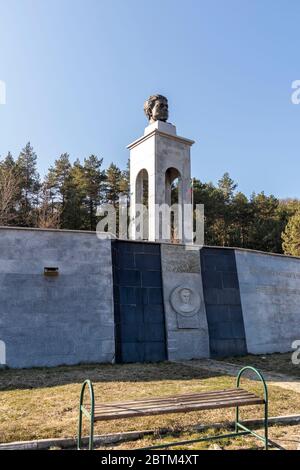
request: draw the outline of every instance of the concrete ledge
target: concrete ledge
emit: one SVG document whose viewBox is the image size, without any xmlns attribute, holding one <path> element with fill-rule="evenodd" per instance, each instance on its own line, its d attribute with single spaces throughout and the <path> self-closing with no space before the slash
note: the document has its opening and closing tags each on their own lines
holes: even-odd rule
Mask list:
<svg viewBox="0 0 300 470">
<path fill-rule="evenodd" d="M 191 245 L 180 243 L 175 246 L 183 246 L 189 249 L 199 250 L 203 248 L 207 248 L 225 250 L 233 250 L 243 252 L 247 252 L 260 254 L 270 256 L 281 257 L 289 259 L 296 259 L 300 260 L 300 257 L 296 256 L 279 253 L 265 252 L 263 251 L 246 248 L 237 247 L 233 246 L 229 247 L 225 246 L 203 245 L 199 245 L 195 244 Z M 62 229 L 41 228 L 29 227 L 7 226 L 0 226 L 0 231 L 4 230 L 19 231 L 49 232 L 62 233 L 88 234 L 92 235 L 96 235 L 98 233 L 95 231 L 82 230 Z M 169 242 L 162 241 L 158 242 L 143 240 L 119 239 L 123 241 L 134 243 L 145 243 L 164 244 L 168 245 L 169 244 L 174 245 Z"/>
<path fill-rule="evenodd" d="M 77 442 L 76 438 L 54 438 L 52 439 L 47 439 L 28 441 L 23 441 L 0 444 L 0 450 L 45 450 L 51 447 L 59 447 L 64 449 L 69 448 L 73 448 L 77 446 Z M 110 445 L 128 441 L 133 441 L 149 435 L 153 435 L 159 432 L 161 435 L 172 434 L 172 429 L 165 428 L 158 430 L 149 430 L 135 431 L 94 436 L 94 445 Z M 300 415 L 289 415 L 285 416 L 269 417 L 269 425 L 295 425 L 300 424 Z M 234 427 L 234 421 L 226 422 L 212 424 L 198 425 L 190 426 L 182 429 L 182 432 L 187 431 L 204 431 L 212 428 L 221 429 Z M 263 419 L 256 419 L 254 420 L 244 420 L 243 423 L 247 426 L 259 426 L 263 425 Z M 82 441 L 84 445 L 88 444 L 88 437 L 83 437 Z"/>
</svg>

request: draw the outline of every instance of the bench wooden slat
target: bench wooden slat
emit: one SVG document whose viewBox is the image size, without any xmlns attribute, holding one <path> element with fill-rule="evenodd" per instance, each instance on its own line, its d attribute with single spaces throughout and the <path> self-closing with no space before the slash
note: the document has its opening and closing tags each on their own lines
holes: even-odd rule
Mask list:
<svg viewBox="0 0 300 470">
<path fill-rule="evenodd" d="M 259 404 L 264 404 L 264 400 L 252 393 L 240 388 L 235 389 L 213 392 L 206 392 L 164 397 L 153 399 L 140 400 L 116 403 L 104 403 L 100 404 L 95 407 L 95 421 L 119 419 L 132 417 L 156 415 L 170 413 L 177 413 L 201 410 L 215 409 L 242 406 L 247 406 Z"/>
<path fill-rule="evenodd" d="M 187 398 L 178 396 L 179 397 L 173 397 L 170 399 L 163 399 L 150 402 L 137 401 L 128 403 L 112 403 L 107 404 L 103 403 L 95 406 L 95 410 L 97 414 L 104 412 L 113 412 L 117 410 L 124 410 L 142 408 L 143 410 L 153 408 L 159 407 L 165 405 L 171 406 L 172 405 L 178 406 L 181 404 L 187 404 L 203 402 L 208 402 L 222 399 L 226 400 L 235 399 L 242 399 L 257 398 L 255 394 L 240 393 L 238 394 L 223 394 L 219 396 L 216 395 L 212 396 L 204 396 L 204 397 L 197 395 L 191 396 Z"/>
<path fill-rule="evenodd" d="M 95 409 L 105 407 L 126 406 L 134 405 L 138 404 L 141 405 L 146 404 L 144 405 L 159 403 L 166 401 L 166 402 L 192 399 L 192 400 L 199 397 L 204 398 L 209 398 L 217 396 L 218 398 L 222 396 L 237 396 L 237 391 L 239 395 L 243 395 L 250 396 L 250 395 L 255 396 L 254 394 L 243 389 L 239 388 L 240 389 L 232 389 L 216 391 L 208 392 L 202 392 L 178 395 L 168 395 L 160 397 L 140 399 L 137 399 L 124 402 L 109 402 L 107 403 L 103 402 L 95 405 Z"/>
<path fill-rule="evenodd" d="M 175 400 L 165 400 L 159 401 L 155 403 L 150 404 L 146 404 L 138 402 L 128 405 L 125 403 L 118 403 L 106 405 L 104 404 L 97 407 L 94 409 L 98 412 L 102 411 L 107 412 L 118 410 L 142 409 L 146 409 L 159 407 L 164 406 L 178 406 L 187 404 L 198 403 L 206 403 L 224 400 L 224 401 L 240 399 L 253 399 L 260 398 L 253 394 L 245 395 L 247 394 L 238 394 L 234 396 L 229 396 L 223 395 L 219 397 L 198 397 L 196 396 L 192 399 L 182 399 L 179 397 Z"/>
<path fill-rule="evenodd" d="M 229 398 L 224 398 L 221 400 L 214 399 L 202 401 L 198 401 L 196 400 L 187 402 L 169 403 L 158 404 L 154 406 L 144 407 L 137 406 L 135 407 L 122 407 L 116 406 L 113 410 L 112 408 L 108 410 L 104 408 L 96 410 L 96 415 L 106 416 L 115 414 L 120 415 L 130 412 L 136 413 L 138 412 L 147 413 L 148 411 L 160 409 L 162 410 L 171 408 L 175 409 L 188 407 L 193 406 L 209 406 L 210 404 L 221 403 L 232 403 L 237 401 L 241 401 L 246 402 L 259 399 L 258 397 L 247 398 L 243 397 L 236 397 L 235 399 Z"/>
<path fill-rule="evenodd" d="M 172 407 L 153 408 L 145 411 L 140 410 L 136 411 L 134 410 L 130 410 L 122 412 L 118 412 L 106 414 L 95 414 L 95 421 L 120 419 L 125 418 L 156 415 L 162 414 L 175 413 L 182 413 L 187 412 L 214 409 L 227 408 L 239 406 L 248 406 L 252 405 L 263 404 L 263 401 L 260 399 L 251 399 L 245 400 L 240 399 L 235 401 L 217 402 L 212 402 L 209 404 L 196 404 L 177 407 L 174 406 Z"/>
</svg>

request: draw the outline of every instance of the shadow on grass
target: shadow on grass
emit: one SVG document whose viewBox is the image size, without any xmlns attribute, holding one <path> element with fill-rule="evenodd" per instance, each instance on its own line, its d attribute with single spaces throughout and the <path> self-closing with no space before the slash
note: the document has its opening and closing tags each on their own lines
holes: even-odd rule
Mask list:
<svg viewBox="0 0 300 470">
<path fill-rule="evenodd" d="M 46 388 L 78 383 L 81 384 L 85 379 L 89 378 L 93 383 L 114 382 L 144 382 L 190 380 L 197 379 L 204 379 L 214 377 L 219 377 L 225 374 L 194 368 L 181 364 L 166 362 L 161 363 L 125 364 L 102 364 L 67 366 L 62 366 L 51 368 L 13 369 L 8 369 L 0 370 L 0 391 L 23 389 Z"/>
<path fill-rule="evenodd" d="M 256 355 L 248 354 L 247 356 L 239 357 L 231 357 L 219 358 L 218 360 L 232 364 L 241 367 L 246 364 L 246 365 L 250 364 L 271 374 L 283 374 L 283 378 L 278 375 L 278 382 L 282 381 L 282 382 L 286 381 L 287 376 L 295 380 L 300 380 L 300 364 L 293 363 L 292 358 L 292 352 L 287 353 L 276 353 L 260 355 Z"/>
</svg>

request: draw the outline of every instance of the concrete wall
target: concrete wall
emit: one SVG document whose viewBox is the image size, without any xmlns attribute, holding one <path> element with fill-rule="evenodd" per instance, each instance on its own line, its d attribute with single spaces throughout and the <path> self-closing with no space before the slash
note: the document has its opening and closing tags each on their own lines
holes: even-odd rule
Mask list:
<svg viewBox="0 0 300 470">
<path fill-rule="evenodd" d="M 99 240 L 94 233 L 82 232 L 0 228 L 0 365 L 5 363 L 10 367 L 50 366 L 94 362 L 113 362 L 115 358 L 115 324 L 118 332 L 117 346 L 127 352 L 127 360 L 177 360 L 216 356 L 285 352 L 290 351 L 294 340 L 300 339 L 300 259 L 242 250 L 206 247 L 202 249 L 180 245 L 118 241 L 114 269 L 114 281 L 112 273 L 112 241 Z M 44 277 L 45 266 L 59 267 L 58 277 Z"/>
<path fill-rule="evenodd" d="M 287 352 L 292 349 L 291 345 L 294 340 L 300 339 L 300 259 L 240 250 L 236 250 L 236 258 L 243 314 L 248 352 L 255 354 L 279 352 Z"/>
<path fill-rule="evenodd" d="M 82 362 L 110 362 L 114 360 L 115 349 L 114 342 L 113 295 L 111 253 L 111 242 L 107 240 L 99 240 L 94 233 L 21 229 L 6 229 L 0 228 L 0 339 L 6 343 L 6 364 L 11 367 L 53 366 L 61 364 L 74 364 Z M 43 271 L 46 266 L 59 267 L 59 277 L 45 277 Z"/>
<path fill-rule="evenodd" d="M 291 351 L 293 341 L 300 339 L 300 259 L 290 257 L 237 249 L 205 247 L 200 250 L 190 250 L 185 246 L 164 244 L 161 248 L 162 253 L 163 283 L 167 336 L 168 356 L 170 360 L 190 359 L 200 357 L 242 356 L 248 353 L 259 354 Z M 193 291 L 197 291 L 203 302 L 197 314 L 190 318 L 184 318 L 174 308 L 171 301 L 172 292 L 178 287 L 188 287 Z M 201 258 L 201 267 L 198 265 Z"/>
</svg>

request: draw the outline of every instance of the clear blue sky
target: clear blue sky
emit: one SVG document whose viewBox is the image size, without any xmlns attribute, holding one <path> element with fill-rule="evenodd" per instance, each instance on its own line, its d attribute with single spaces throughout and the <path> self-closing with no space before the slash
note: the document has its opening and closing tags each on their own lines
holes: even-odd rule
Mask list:
<svg viewBox="0 0 300 470">
<path fill-rule="evenodd" d="M 39 156 L 39 169 L 42 175 L 61 153 L 69 151 L 72 160 L 94 153 L 104 158 L 105 166 L 112 161 L 125 168 L 128 155 L 126 145 L 143 133 L 146 122 L 142 104 L 149 94 L 158 92 L 169 97 L 170 121 L 176 125 L 178 134 L 197 141 L 192 150 L 193 175 L 204 181 L 216 182 L 226 170 L 239 184 L 239 189 L 247 194 L 263 190 L 281 197 L 300 197 L 299 175 L 300 171 L 299 143 L 300 107 L 291 103 L 291 82 L 300 78 L 299 55 L 300 2 L 295 0 L 9 0 L 0 0 L 0 79 L 7 83 L 7 104 L 0 106 L 0 155 L 5 155 L 9 149 L 15 156 L 29 139 Z"/>
</svg>

